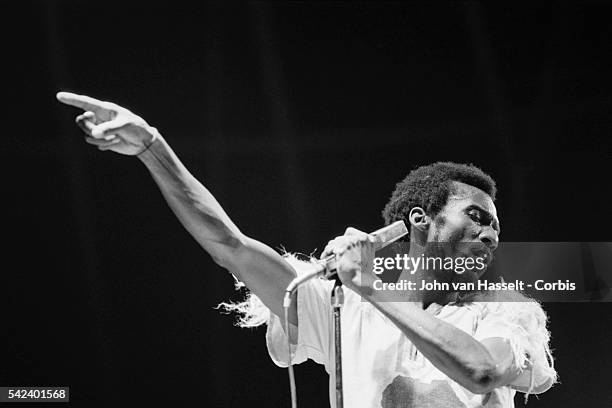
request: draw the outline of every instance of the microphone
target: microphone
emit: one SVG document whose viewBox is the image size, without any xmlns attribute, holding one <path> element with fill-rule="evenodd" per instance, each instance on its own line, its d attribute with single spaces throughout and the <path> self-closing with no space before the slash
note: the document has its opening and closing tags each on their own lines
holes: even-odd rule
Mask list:
<svg viewBox="0 0 612 408">
<path fill-rule="evenodd" d="M 336 255 L 331 255 L 323 259 L 318 261 L 313 270 L 309 272 L 296 277 L 287 287 L 286 291 L 286 295 L 292 294 L 298 286 L 306 281 L 318 276 L 322 276 L 328 279 L 332 279 L 337 274 Z M 407 227 L 404 222 L 400 220 L 393 223 L 376 231 L 371 233 L 375 240 L 374 245 L 375 252 L 385 247 L 399 239 L 408 233 Z M 290 296 L 286 296 L 284 301 L 290 300 Z"/>
</svg>

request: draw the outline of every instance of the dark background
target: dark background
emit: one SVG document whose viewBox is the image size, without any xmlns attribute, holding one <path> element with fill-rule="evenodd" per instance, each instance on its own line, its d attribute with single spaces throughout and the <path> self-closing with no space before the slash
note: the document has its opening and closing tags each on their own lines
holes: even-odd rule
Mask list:
<svg viewBox="0 0 612 408">
<path fill-rule="evenodd" d="M 233 319 L 212 308 L 221 301 L 241 298 L 233 289 L 233 278 L 212 261 L 173 217 L 143 165 L 137 159 L 99 151 L 84 143 L 73 121 L 78 111 L 55 102 L 56 91 L 68 90 L 115 102 L 133 110 L 159 129 L 194 175 L 210 188 L 242 231 L 272 246 L 310 253 L 351 225 L 368 232 L 382 225 L 380 212 L 396 183 L 416 166 L 439 160 L 475 163 L 495 176 L 500 190 L 497 203 L 505 241 L 611 241 L 610 168 L 610 43 L 612 10 L 605 2 L 491 7 L 477 3 L 204 3 L 198 6 L 180 2 L 21 1 L 2 4 L 3 126 L 2 170 L 5 229 L 0 366 L 0 385 L 70 385 L 73 406 L 113 406 L 124 400 L 141 405 L 158 402 L 180 406 L 290 406 L 286 372 L 274 366 L 267 356 L 263 329 L 243 330 L 233 327 Z M 538 398 L 530 397 L 529 407 L 612 406 L 607 370 L 610 366 L 611 303 L 546 303 L 561 383 Z M 322 367 L 306 364 L 296 368 L 300 406 L 327 406 L 327 378 Z"/>
</svg>

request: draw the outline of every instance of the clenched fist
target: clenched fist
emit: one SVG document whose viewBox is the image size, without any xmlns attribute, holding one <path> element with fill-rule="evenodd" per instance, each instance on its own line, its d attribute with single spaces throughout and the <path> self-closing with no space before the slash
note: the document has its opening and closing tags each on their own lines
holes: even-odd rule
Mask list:
<svg viewBox="0 0 612 408">
<path fill-rule="evenodd" d="M 159 136 L 157 129 L 147 124 L 144 120 L 127 109 L 110 102 L 102 101 L 83 95 L 66 92 L 59 92 L 56 96 L 60 102 L 79 108 L 86 112 L 76 117 L 76 123 L 86 134 L 85 142 L 97 146 L 99 150 L 109 150 L 126 155 L 138 155 L 148 148 Z"/>
<path fill-rule="evenodd" d="M 373 236 L 354 228 L 348 227 L 343 236 L 336 237 L 328 243 L 321 256 L 322 260 L 331 255 L 337 256 L 337 264 L 338 276 L 343 283 L 348 287 L 358 292 L 371 287 L 371 283 L 375 278 L 372 267 L 375 254 L 375 239 Z"/>
</svg>

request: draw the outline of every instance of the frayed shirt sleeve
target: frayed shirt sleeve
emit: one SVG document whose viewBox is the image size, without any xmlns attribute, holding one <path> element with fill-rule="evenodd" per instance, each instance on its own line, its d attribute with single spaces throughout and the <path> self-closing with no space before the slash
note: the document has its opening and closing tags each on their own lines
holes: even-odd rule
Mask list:
<svg viewBox="0 0 612 408">
<path fill-rule="evenodd" d="M 291 345 L 292 364 L 298 364 L 310 359 L 328 368 L 330 346 L 331 320 L 330 294 L 333 286 L 333 282 L 316 279 L 312 279 L 299 287 L 297 294 L 297 303 L 298 327 L 293 326 L 292 331 L 297 330 L 297 344 Z M 288 362 L 287 343 L 287 337 L 281 323 L 283 318 L 270 313 L 267 327 L 266 338 L 267 347 L 271 358 L 275 364 L 281 367 L 286 367 Z"/>
<path fill-rule="evenodd" d="M 479 341 L 489 338 L 502 338 L 508 341 L 513 351 L 516 366 L 522 370 L 520 374 L 509 386 L 528 395 L 542 393 L 549 389 L 557 380 L 557 374 L 554 368 L 554 362 L 549 347 L 550 334 L 546 326 L 547 320 L 545 313 L 538 302 L 502 302 L 498 303 L 485 303 L 484 311 L 478 324 L 475 337 Z"/>
</svg>

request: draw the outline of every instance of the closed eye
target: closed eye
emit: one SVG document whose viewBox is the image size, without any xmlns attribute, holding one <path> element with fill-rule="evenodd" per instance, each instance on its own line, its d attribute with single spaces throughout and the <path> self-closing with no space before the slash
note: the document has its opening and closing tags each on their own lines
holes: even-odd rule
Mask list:
<svg viewBox="0 0 612 408">
<path fill-rule="evenodd" d="M 470 218 L 475 222 L 479 223 L 480 225 L 483 221 L 483 217 L 480 211 L 476 209 L 470 209 L 467 213 Z"/>
<path fill-rule="evenodd" d="M 490 225 L 499 235 L 500 233 L 499 226 L 497 222 L 490 213 L 483 209 L 477 206 L 473 205 L 466 209 L 466 213 L 472 220 L 480 225 Z"/>
</svg>

